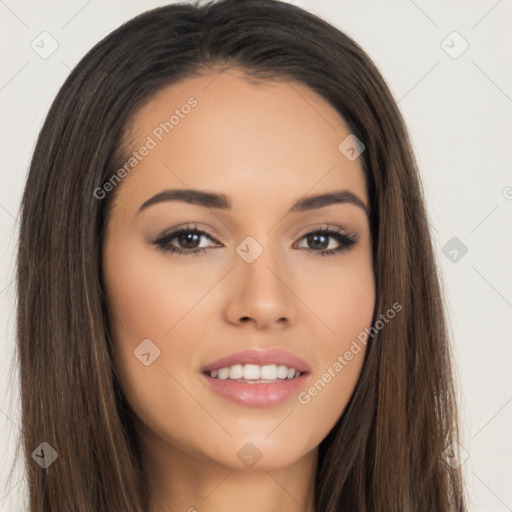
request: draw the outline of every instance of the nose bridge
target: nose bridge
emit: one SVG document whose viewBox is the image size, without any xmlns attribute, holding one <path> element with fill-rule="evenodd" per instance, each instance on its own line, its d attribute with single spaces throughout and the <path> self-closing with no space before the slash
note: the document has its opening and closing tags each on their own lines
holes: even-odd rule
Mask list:
<svg viewBox="0 0 512 512">
<path fill-rule="evenodd" d="M 287 287 L 290 277 L 283 259 L 284 255 L 281 249 L 272 236 L 262 230 L 260 234 L 247 236 L 236 248 L 237 257 L 235 277 L 236 281 L 230 310 L 233 321 L 238 321 L 242 318 L 249 317 L 261 325 L 276 322 L 284 318 L 291 321 L 293 313 L 293 295 Z"/>
<path fill-rule="evenodd" d="M 279 280 L 277 276 L 281 273 L 280 269 L 284 267 L 281 262 L 283 255 L 278 245 L 272 236 L 262 232 L 258 235 L 258 239 L 254 236 L 247 236 L 238 246 L 236 251 L 241 260 L 237 263 L 241 268 L 242 279 L 246 286 L 262 292 L 272 294 L 282 290 L 283 284 L 282 280 L 284 276 Z"/>
</svg>

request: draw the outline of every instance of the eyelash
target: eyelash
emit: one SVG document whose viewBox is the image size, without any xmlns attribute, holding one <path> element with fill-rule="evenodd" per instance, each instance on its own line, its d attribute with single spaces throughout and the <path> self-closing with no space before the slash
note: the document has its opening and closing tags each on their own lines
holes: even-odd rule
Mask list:
<svg viewBox="0 0 512 512">
<path fill-rule="evenodd" d="M 205 236 L 216 241 L 212 234 L 206 230 L 197 228 L 195 225 L 187 225 L 189 226 L 179 228 L 152 241 L 159 249 L 167 253 L 173 253 L 179 256 L 183 255 L 186 256 L 190 255 L 197 256 L 201 253 L 205 252 L 206 248 L 200 248 L 187 250 L 176 248 L 169 243 L 182 234 L 188 234 L 193 233 L 198 235 Z M 340 243 L 340 247 L 336 249 L 317 251 L 310 249 L 306 249 L 312 252 L 316 256 L 330 256 L 348 251 L 357 241 L 357 237 L 354 233 L 342 234 L 342 228 L 329 229 L 326 227 L 324 228 L 313 228 L 302 235 L 301 240 L 312 234 L 318 234 L 334 238 Z"/>
</svg>

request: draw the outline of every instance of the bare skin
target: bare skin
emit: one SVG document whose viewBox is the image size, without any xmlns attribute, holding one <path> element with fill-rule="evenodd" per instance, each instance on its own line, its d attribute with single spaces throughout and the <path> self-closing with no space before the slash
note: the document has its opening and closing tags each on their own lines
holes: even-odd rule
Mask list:
<svg viewBox="0 0 512 512">
<path fill-rule="evenodd" d="M 131 152 L 141 147 L 150 135 L 157 143 L 118 186 L 115 207 L 110 215 L 104 248 L 104 272 L 116 365 L 124 393 L 134 411 L 150 493 L 150 512 L 199 511 L 292 512 L 314 511 L 314 485 L 318 445 L 335 425 L 354 391 L 364 360 L 364 346 L 338 373 L 331 370 L 339 355 L 344 355 L 357 335 L 371 324 L 375 298 L 369 222 L 364 209 L 347 201 L 305 211 L 288 212 L 303 197 L 347 189 L 369 207 L 360 159 L 350 161 L 337 147 L 350 133 L 342 118 L 326 101 L 302 84 L 281 82 L 252 84 L 240 72 L 232 70 L 189 79 L 165 88 L 138 112 L 126 141 Z M 301 404 L 296 393 L 284 402 L 267 407 L 251 407 L 227 400 L 205 384 L 202 367 L 218 358 L 248 348 L 282 348 L 302 358 L 312 368 L 302 389 L 304 393 L 330 369 L 331 378 L 322 389 Z M 194 189 L 228 195 L 232 209 L 211 208 L 179 201 L 161 201 L 138 211 L 144 202 L 165 189 Z M 191 246 L 177 238 L 167 243 L 190 253 L 181 255 L 165 251 L 153 242 L 172 230 L 188 225 L 209 231 L 196 242 L 205 251 L 190 255 Z M 153 131 L 192 96 L 198 104 L 158 141 Z M 312 240 L 305 235 L 311 230 L 337 229 L 356 237 L 356 242 L 346 250 L 323 256 L 319 253 L 344 246 L 332 234 Z M 249 264 L 235 250 L 249 236 L 264 250 Z M 147 367 L 133 352 L 148 338 L 161 352 Z M 243 447 L 262 457 L 251 467 L 237 456 Z"/>
</svg>

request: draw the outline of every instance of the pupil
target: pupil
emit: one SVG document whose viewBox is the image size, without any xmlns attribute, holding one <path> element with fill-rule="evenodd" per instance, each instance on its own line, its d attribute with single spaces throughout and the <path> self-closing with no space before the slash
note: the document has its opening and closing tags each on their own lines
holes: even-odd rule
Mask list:
<svg viewBox="0 0 512 512">
<path fill-rule="evenodd" d="M 188 234 L 183 234 L 179 236 L 179 240 L 180 244 L 183 243 L 184 245 L 190 242 L 193 246 L 195 241 L 196 242 L 197 242 L 199 238 L 199 234 L 195 233 L 186 233 Z M 197 247 L 193 247 L 187 246 L 186 248 L 192 249 Z M 192 240 L 191 237 L 195 237 L 195 240 Z"/>
<path fill-rule="evenodd" d="M 326 245 L 325 241 L 327 241 L 327 239 L 326 235 L 320 234 L 313 234 L 315 235 L 311 235 L 308 237 L 308 241 L 314 240 L 314 242 L 312 242 L 316 244 L 318 238 L 322 238 L 324 239 L 324 243 L 322 244 L 320 241 L 320 247 L 316 246 L 318 247 L 315 248 L 326 249 L 328 245 L 328 242 Z"/>
</svg>

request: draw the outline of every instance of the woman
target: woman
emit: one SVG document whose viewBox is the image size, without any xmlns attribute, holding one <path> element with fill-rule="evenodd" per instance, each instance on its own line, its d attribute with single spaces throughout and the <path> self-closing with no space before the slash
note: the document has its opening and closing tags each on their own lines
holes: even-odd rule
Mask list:
<svg viewBox="0 0 512 512">
<path fill-rule="evenodd" d="M 443 454 L 459 437 L 444 312 L 419 177 L 404 122 L 382 76 L 362 49 L 338 29 L 297 7 L 274 0 L 223 0 L 205 5 L 174 4 L 143 13 L 111 33 L 83 58 L 58 93 L 39 136 L 23 196 L 18 263 L 18 347 L 21 372 L 23 441 L 27 464 L 31 512 L 54 510 L 98 511 L 251 510 L 366 511 L 464 511 L 465 505 L 460 466 L 447 463 Z"/>
</svg>

